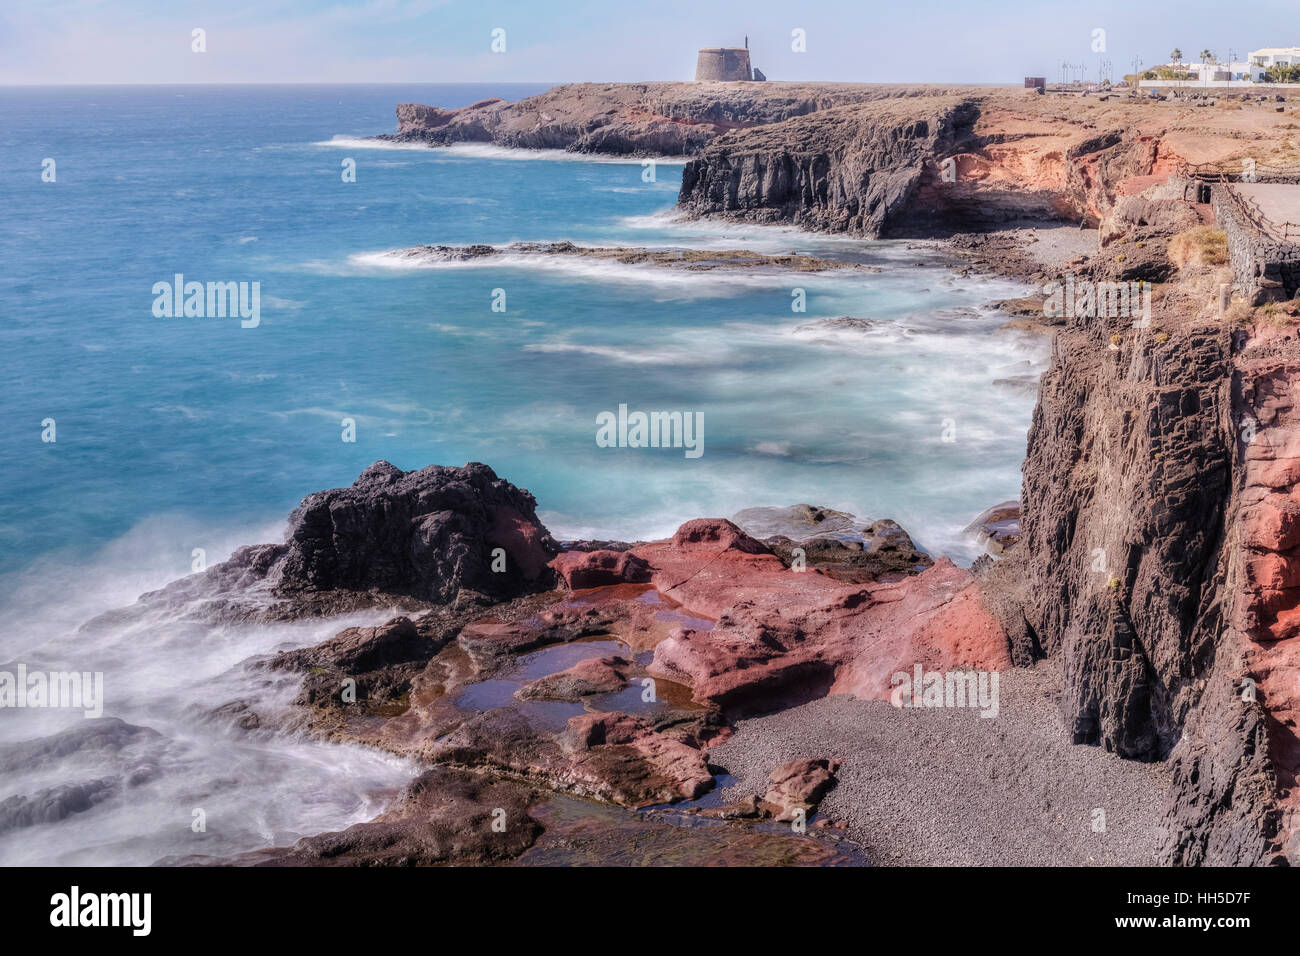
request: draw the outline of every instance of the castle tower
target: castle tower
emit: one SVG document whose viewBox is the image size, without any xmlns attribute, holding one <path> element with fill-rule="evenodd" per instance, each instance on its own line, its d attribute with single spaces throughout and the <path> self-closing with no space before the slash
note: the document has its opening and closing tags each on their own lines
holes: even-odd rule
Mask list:
<svg viewBox="0 0 1300 956">
<path fill-rule="evenodd" d="M 711 48 L 701 49 L 698 54 L 695 82 L 748 81 L 754 79 L 748 49 L 747 48 Z"/>
</svg>

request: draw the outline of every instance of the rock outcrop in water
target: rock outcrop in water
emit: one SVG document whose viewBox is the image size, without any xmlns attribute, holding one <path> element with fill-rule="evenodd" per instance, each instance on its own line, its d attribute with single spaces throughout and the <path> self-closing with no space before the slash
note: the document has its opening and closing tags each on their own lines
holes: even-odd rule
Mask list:
<svg viewBox="0 0 1300 956">
<path fill-rule="evenodd" d="M 741 249 L 707 249 L 579 246 L 569 240 L 548 243 L 516 242 L 501 246 L 479 244 L 467 246 L 423 245 L 389 252 L 387 256 L 398 261 L 421 262 L 432 264 L 475 261 L 496 257 L 506 258 L 529 257 L 577 259 L 696 272 L 731 270 L 814 272 L 825 271 L 880 272 L 878 267 L 836 259 L 798 254 L 772 255 Z"/>
<path fill-rule="evenodd" d="M 147 786 L 160 775 L 157 749 L 164 738 L 154 730 L 126 723 L 115 716 L 84 720 L 63 731 L 37 739 L 0 745 L 0 770 L 9 781 L 38 778 L 50 779 L 50 771 L 60 767 L 63 781 L 25 793 L 17 792 L 0 801 L 0 833 L 57 822 L 92 809 L 100 803 L 128 794 L 132 788 Z M 83 779 L 66 781 L 66 769 L 69 759 L 82 768 Z"/>
<path fill-rule="evenodd" d="M 537 519 L 533 495 L 501 479 L 486 464 L 470 463 L 463 467 L 434 466 L 406 473 L 383 460 L 367 468 L 350 487 L 312 493 L 291 513 L 285 543 L 246 546 L 235 551 L 228 560 L 143 596 L 134 606 L 104 614 L 83 626 L 90 631 L 164 605 L 196 621 L 219 622 L 286 620 L 380 606 L 414 610 L 455 603 L 483 605 L 549 589 L 555 580 L 549 562 L 560 549 Z"/>
<path fill-rule="evenodd" d="M 488 466 L 472 462 L 463 468 L 431 467 L 406 473 L 384 461 L 367 468 L 351 487 L 310 494 L 290 517 L 287 550 L 274 571 L 280 592 L 296 589 L 371 591 L 405 595 L 445 604 L 467 589 L 498 600 L 546 588 L 550 582 L 549 561 L 559 549 L 537 519 L 533 496 L 500 479 Z"/>
</svg>

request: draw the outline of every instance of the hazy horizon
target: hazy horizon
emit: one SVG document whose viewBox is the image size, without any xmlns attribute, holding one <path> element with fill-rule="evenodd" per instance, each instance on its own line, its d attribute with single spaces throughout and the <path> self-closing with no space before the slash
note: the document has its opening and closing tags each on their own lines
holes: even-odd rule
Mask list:
<svg viewBox="0 0 1300 956">
<path fill-rule="evenodd" d="M 16 1 L 0 10 L 0 86 L 255 84 L 331 85 L 336 84 L 641 82 L 691 80 L 699 47 L 740 46 L 748 35 L 753 63 L 774 81 L 1018 85 L 1028 75 L 1059 79 L 1063 63 L 1074 64 L 1074 74 L 1094 81 L 1109 63 L 1112 78 L 1166 61 L 1175 46 L 1192 62 L 1207 48 L 1220 60 L 1255 49 L 1300 43 L 1281 26 L 1294 16 L 1294 6 L 1277 0 L 1259 0 L 1232 12 L 1231 23 L 1223 23 L 1223 5 L 1197 0 L 1166 9 L 1138 8 L 1113 0 L 1085 6 L 1057 1 L 1032 7 L 996 0 L 975 6 L 955 0 L 938 0 L 923 7 L 866 8 L 856 3 L 828 2 L 794 10 L 772 0 L 714 3 L 707 10 L 681 0 L 613 9 L 606 3 L 576 0 L 546 10 L 490 0 L 374 0 L 353 4 L 308 0 L 276 0 L 260 6 L 205 13 L 203 3 L 150 0 L 120 10 L 92 0 Z M 202 30 L 203 52 L 195 52 L 194 30 Z M 799 52 L 794 31 L 803 31 L 803 50 Z"/>
</svg>

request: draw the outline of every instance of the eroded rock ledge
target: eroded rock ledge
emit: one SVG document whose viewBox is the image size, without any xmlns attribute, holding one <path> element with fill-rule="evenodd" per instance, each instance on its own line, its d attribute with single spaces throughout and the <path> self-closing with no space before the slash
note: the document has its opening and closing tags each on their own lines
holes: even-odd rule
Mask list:
<svg viewBox="0 0 1300 956">
<path fill-rule="evenodd" d="M 831 271 L 880 272 L 878 267 L 829 258 L 798 254 L 772 255 L 740 249 L 705 250 L 681 248 L 669 249 L 654 249 L 643 247 L 603 247 L 581 246 L 569 241 L 547 243 L 517 242 L 501 246 L 481 244 L 464 246 L 422 245 L 387 253 L 395 260 L 432 263 L 458 263 L 526 257 L 557 257 L 690 271 L 751 270 L 809 272 Z"/>
</svg>

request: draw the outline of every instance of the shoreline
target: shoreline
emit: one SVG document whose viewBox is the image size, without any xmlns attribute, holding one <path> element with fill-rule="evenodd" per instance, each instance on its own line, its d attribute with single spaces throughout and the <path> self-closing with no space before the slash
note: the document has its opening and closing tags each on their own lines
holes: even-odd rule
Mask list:
<svg viewBox="0 0 1300 956">
<path fill-rule="evenodd" d="M 727 762 L 739 760 L 748 770 L 734 787 L 713 794 L 716 799 L 748 796 L 751 790 L 761 790 L 761 779 L 787 756 L 783 751 L 773 752 L 762 743 L 752 748 L 745 728 L 758 727 L 778 729 L 791 725 L 802 738 L 821 708 L 845 708 L 839 720 L 841 726 L 845 718 L 858 732 L 867 727 L 904 727 L 889 720 L 892 710 L 882 711 L 888 704 L 858 701 L 851 695 L 836 695 L 796 706 L 765 718 L 741 718 L 737 723 L 737 734 L 715 750 L 708 750 L 710 762 L 716 760 L 728 771 Z M 922 864 L 945 862 L 936 848 L 924 847 L 911 854 L 906 847 L 903 834 L 890 830 L 892 837 L 884 838 L 871 823 L 873 806 L 863 803 L 859 784 L 851 772 L 824 801 L 820 814 L 813 817 L 816 828 L 812 839 L 815 843 L 821 834 L 832 835 L 862 847 L 873 865 L 908 863 Z M 1013 232 L 1003 241 L 1000 255 L 992 259 L 980 258 L 963 244 L 971 240 L 971 235 L 912 237 L 890 240 L 916 245 L 949 261 L 953 271 L 959 274 L 962 262 L 969 262 L 972 269 L 988 276 L 1026 281 L 1033 271 L 1034 260 L 1022 252 L 1016 242 L 1017 233 Z M 563 812 L 555 819 L 574 821 L 574 807 L 588 806 L 588 813 L 607 820 L 622 819 L 623 827 L 643 836 L 666 826 L 679 828 L 685 821 L 653 815 L 643 816 L 579 794 L 556 794 L 550 801 L 568 801 L 569 810 Z M 1041 680 L 1026 680 L 1018 689 L 1031 695 L 1023 703 L 1040 722 L 1050 709 L 1050 691 L 1045 689 Z M 869 759 L 904 760 L 911 744 L 908 731 L 901 731 L 901 735 Z M 1039 831 L 1038 843 L 1023 848 L 1024 861 L 1045 857 L 1054 851 L 1052 841 L 1058 835 L 1045 828 Z M 1016 722 L 1013 750 L 1020 753 L 1030 752 L 1041 739 L 1029 731 L 1035 725 Z M 767 842 L 759 836 L 761 831 L 750 825 L 718 822 L 717 826 L 729 828 L 733 839 L 758 839 L 758 846 Z M 550 860 L 544 836 L 535 849 L 525 851 L 513 865 L 528 865 L 535 859 Z M 484 779 L 514 780 L 519 785 L 530 786 L 530 780 L 501 770 L 494 771 L 478 768 Z M 822 237 L 830 234 L 792 225 L 772 224 L 791 233 L 792 239 Z M 633 545 L 605 542 L 569 542 L 582 548 L 593 546 L 627 549 Z M 442 251 L 427 248 L 444 257 L 475 256 L 475 252 L 450 249 Z M 1044 737 L 1057 741 L 1065 729 L 1055 711 L 1056 726 Z M 842 237 L 848 242 L 861 241 L 868 249 L 873 239 L 858 237 Z M 805 745 L 801 752 L 789 752 L 790 759 L 810 756 Z M 715 225 L 728 221 L 701 217 L 695 221 Z M 1061 255 L 1073 255 L 1074 244 L 1065 243 Z M 1129 855 L 1121 862 L 1135 864 L 1145 861 Z M 943 733 L 952 733 L 951 721 L 943 721 Z M 931 715 L 918 710 L 907 715 L 920 716 L 923 721 Z M 919 778 L 912 782 L 923 787 L 932 785 Z M 619 248 L 618 253 L 625 256 L 636 250 Z M 780 843 L 781 838 L 773 833 L 767 839 Z M 282 849 L 264 851 L 273 857 Z M 860 773 L 868 768 L 857 766 L 854 771 Z M 827 747 L 836 741 L 833 737 L 826 740 Z M 683 222 L 692 221 L 690 217 L 680 217 Z M 928 804 L 928 798 L 922 798 L 922 805 Z M 422 251 L 416 248 L 406 254 Z M 707 249 L 699 255 L 708 256 Z M 833 252 L 825 258 L 834 259 Z M 677 840 L 686 838 L 679 833 Z"/>
<path fill-rule="evenodd" d="M 818 812 L 845 825 L 844 830 L 878 866 L 1151 866 L 1157 862 L 1162 841 L 1163 801 L 1170 782 L 1166 766 L 1127 761 L 1096 748 L 1070 744 L 1060 715 L 1061 677 L 1058 663 L 1042 660 L 1033 667 L 1002 671 L 1000 714 L 994 719 L 981 719 L 976 711 L 944 709 L 899 710 L 882 701 L 860 701 L 848 696 L 828 697 L 770 715 L 739 720 L 735 735 L 711 752 L 711 758 L 738 778 L 725 796 L 730 801 L 761 792 L 771 765 L 824 753 L 842 761 L 836 787 L 823 799 Z"/>
<path fill-rule="evenodd" d="M 765 776 L 784 759 L 828 758 L 847 764 L 820 809 L 866 849 L 873 861 L 885 865 L 966 863 L 996 859 L 1001 840 L 1002 862 L 1021 865 L 1150 864 L 1167 860 L 1166 793 L 1175 777 L 1169 764 L 1125 761 L 1105 751 L 1070 742 L 1069 689 L 1063 683 L 1059 658 L 1007 673 L 1008 719 L 985 721 L 967 714 L 886 711 L 887 704 L 864 702 L 833 692 L 762 717 L 736 716 L 733 734 L 709 750 L 709 760 L 738 778 L 716 796 L 721 800 L 754 800 L 762 794 Z M 1090 275 L 1104 239 L 1097 220 L 1070 227 L 1055 216 L 1029 215 L 959 230 L 921 226 L 890 237 L 959 258 L 970 272 L 1036 284 L 1070 271 Z M 697 186 L 720 147 L 711 144 L 687 164 L 677 208 L 681 219 L 793 226 L 814 235 L 858 230 L 832 227 L 824 209 L 813 222 L 778 222 L 772 210 L 704 211 L 688 208 L 687 195 L 701 195 Z M 1022 328 L 1064 326 L 1033 315 L 1032 295 L 1009 304 L 1009 326 Z M 951 789 L 971 781 L 956 770 L 973 749 L 982 751 L 976 766 L 966 768 L 980 784 L 980 794 L 949 799 Z M 726 133 L 718 142 L 751 140 L 767 149 L 763 131 Z M 753 189 L 750 171 L 736 175 L 732 166 L 730 184 Z M 1108 827 L 1099 829 L 1091 815 L 1110 806 Z M 876 780 L 870 766 L 905 768 Z M 861 738 L 864 723 L 880 733 L 868 746 Z M 934 184 L 921 184 L 922 195 L 938 195 Z M 924 819 L 930 828 L 918 835 L 914 819 Z M 818 117 L 791 120 L 809 128 Z M 1082 778 L 1088 783 L 1081 791 L 1068 783 Z M 925 740 L 919 760 L 916 751 L 918 735 Z M 938 819 L 932 817 L 935 805 L 946 808 Z M 970 814 L 971 799 L 983 810 Z M 1032 447 L 1025 468 L 1032 467 Z"/>
</svg>

